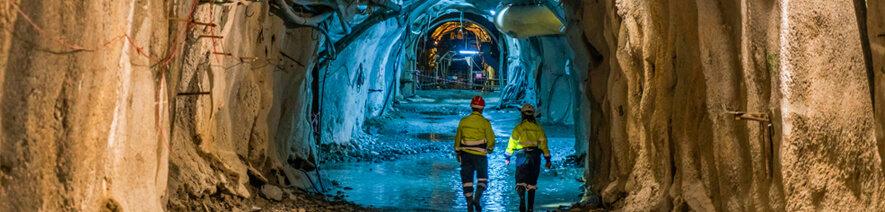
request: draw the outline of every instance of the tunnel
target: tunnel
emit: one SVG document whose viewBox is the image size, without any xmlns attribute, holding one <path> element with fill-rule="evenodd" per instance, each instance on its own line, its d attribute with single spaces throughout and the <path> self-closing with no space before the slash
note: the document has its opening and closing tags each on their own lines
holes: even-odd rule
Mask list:
<svg viewBox="0 0 885 212">
<path fill-rule="evenodd" d="M 885 2 L 861 0 L 812 1 L 794 0 L 247 0 L 121 0 L 43 1 L 7 0 L 0 4 L 0 105 L 0 211 L 646 211 L 878 211 L 885 206 L 885 36 Z"/>
</svg>

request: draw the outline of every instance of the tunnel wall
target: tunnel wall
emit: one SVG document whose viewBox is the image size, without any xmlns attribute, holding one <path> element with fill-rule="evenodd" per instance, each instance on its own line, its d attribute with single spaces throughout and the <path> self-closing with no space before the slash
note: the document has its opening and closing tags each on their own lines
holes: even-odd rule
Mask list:
<svg viewBox="0 0 885 212">
<path fill-rule="evenodd" d="M 310 74 L 316 55 L 318 43 L 324 39 L 322 34 L 309 27 L 287 27 L 279 15 L 272 13 L 276 6 L 261 3 L 248 5 L 228 4 L 223 6 L 200 4 L 194 15 L 196 20 L 211 21 L 219 24 L 217 31 L 224 39 L 198 39 L 209 32 L 204 30 L 189 31 L 185 36 L 189 38 L 182 49 L 181 56 L 172 63 L 171 84 L 178 92 L 209 91 L 209 95 L 175 97 L 173 112 L 172 138 L 168 194 L 169 200 L 167 208 L 173 210 L 198 210 L 206 203 L 211 210 L 225 210 L 229 208 L 249 208 L 248 202 L 259 194 L 260 185 L 268 184 L 284 187 L 292 186 L 309 189 L 313 182 L 296 169 L 310 170 L 315 167 L 317 150 L 311 132 L 309 108 L 313 97 L 310 86 L 313 79 Z M 231 55 L 212 54 L 222 51 Z M 188 11 L 177 10 L 181 15 Z M 213 42 L 220 44 L 213 48 Z"/>
<path fill-rule="evenodd" d="M 545 36 L 539 38 L 538 46 L 540 58 L 543 58 L 538 71 L 535 75 L 537 83 L 537 105 L 540 117 L 539 121 L 548 124 L 575 124 L 574 113 L 577 103 L 573 94 L 577 91 L 574 80 L 581 77 L 575 75 L 570 67 L 574 56 L 565 37 L 563 36 Z"/>
<path fill-rule="evenodd" d="M 103 209 L 119 209 L 131 211 L 162 211 L 167 181 L 169 151 L 164 143 L 169 134 L 168 124 L 168 117 L 157 119 L 157 113 L 168 115 L 168 97 L 157 82 L 160 71 L 130 46 L 127 39 L 139 45 L 145 53 L 154 55 L 165 50 L 168 33 L 163 1 L 142 1 L 137 4 L 132 1 L 27 1 L 11 0 L 0 5 L 0 65 L 0 168 L 0 211 L 97 211 Z M 33 27 L 28 19 L 41 28 L 42 32 Z M 15 7 L 27 16 L 21 16 Z"/>
<path fill-rule="evenodd" d="M 508 81 L 503 90 L 500 106 L 520 108 L 523 104 L 534 104 L 538 111 L 539 121 L 545 124 L 575 124 L 575 115 L 580 103 L 575 94 L 580 92 L 577 90 L 578 80 L 583 78 L 573 71 L 574 67 L 573 63 L 574 55 L 565 36 L 555 35 L 551 36 L 542 36 L 524 39 L 506 38 L 508 49 Z"/>
<path fill-rule="evenodd" d="M 0 32 L 0 100 L 0 151 L 0 211 L 99 211 L 148 211 L 251 210 L 250 202 L 256 198 L 262 185 L 309 188 L 311 183 L 296 168 L 310 169 L 316 161 L 310 128 L 311 79 L 309 72 L 320 35 L 311 28 L 287 29 L 268 3 L 203 5 L 191 6 L 197 1 L 90 1 L 16 1 L 0 4 L 0 28 L 9 29 Z M 215 29 L 166 18 L 188 18 L 192 8 L 195 21 L 216 23 Z M 39 32 L 10 5 L 18 5 L 44 32 Z"/>
<path fill-rule="evenodd" d="M 364 133 L 362 128 L 366 118 L 382 114 L 382 110 L 390 110 L 396 93 L 391 93 L 400 87 L 394 86 L 399 83 L 397 75 L 402 63 L 397 63 L 400 57 L 399 53 L 402 47 L 402 42 L 399 38 L 404 35 L 404 26 L 400 25 L 396 19 L 388 19 L 377 24 L 360 36 L 345 48 L 329 66 L 328 70 L 322 70 L 321 73 L 328 73 L 324 92 L 323 121 L 323 143 L 345 144 L 350 142 L 352 138 L 357 137 Z"/>
<path fill-rule="evenodd" d="M 506 37 L 505 42 L 507 45 L 508 56 L 507 61 L 507 83 L 502 89 L 502 97 L 499 103 L 499 107 L 514 107 L 518 108 L 525 104 L 530 104 L 537 105 L 537 85 L 536 76 L 539 71 L 542 60 L 537 51 L 538 46 L 532 44 L 530 39 L 518 39 L 511 37 Z"/>
<path fill-rule="evenodd" d="M 881 18 L 885 16 L 885 2 L 881 1 L 867 1 L 867 18 L 868 36 L 870 44 L 874 75 L 875 91 L 875 109 L 877 132 L 877 139 L 880 158 L 885 154 L 885 19 Z M 883 163 L 883 169 L 885 169 L 885 163 Z"/>
<path fill-rule="evenodd" d="M 590 191 L 600 195 L 602 204 L 608 208 L 636 211 L 661 210 L 734 211 L 874 210 L 885 204 L 881 157 L 877 152 L 876 123 L 871 102 L 853 4 L 849 1 L 822 2 L 804 1 L 612 1 L 565 1 L 566 7 L 576 8 L 569 14 L 580 21 L 583 31 L 570 34 L 573 45 L 585 45 L 586 51 L 575 54 L 589 62 L 577 66 L 587 68 L 589 83 L 585 84 L 590 105 L 590 140 L 585 177 Z M 744 111 L 770 115 L 773 131 L 770 137 L 765 122 L 737 120 L 728 111 Z M 596 51 L 602 58 L 593 57 Z"/>
</svg>

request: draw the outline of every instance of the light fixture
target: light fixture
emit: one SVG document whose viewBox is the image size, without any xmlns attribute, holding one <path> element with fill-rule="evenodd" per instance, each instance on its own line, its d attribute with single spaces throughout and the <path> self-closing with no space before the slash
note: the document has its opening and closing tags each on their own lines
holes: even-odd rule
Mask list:
<svg viewBox="0 0 885 212">
<path fill-rule="evenodd" d="M 459 53 L 462 54 L 477 54 L 480 52 L 473 50 L 460 50 Z"/>
<path fill-rule="evenodd" d="M 492 16 L 493 16 L 497 13 L 496 12 L 495 10 L 491 10 L 489 11 Z"/>
</svg>

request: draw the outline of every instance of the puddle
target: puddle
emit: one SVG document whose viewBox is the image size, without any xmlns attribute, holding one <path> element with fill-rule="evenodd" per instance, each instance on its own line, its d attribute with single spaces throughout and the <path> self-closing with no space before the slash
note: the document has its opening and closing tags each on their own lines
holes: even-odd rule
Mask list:
<svg viewBox="0 0 885 212">
<path fill-rule="evenodd" d="M 333 192 L 341 191 L 348 195 L 345 199 L 360 204 L 391 211 L 466 211 L 466 204 L 462 192 L 459 174 L 461 166 L 454 157 L 440 157 L 439 154 L 429 153 L 387 162 L 375 163 L 357 162 L 328 164 L 324 166 L 324 176 L 341 183 L 340 187 L 335 187 Z M 538 182 L 539 189 L 536 198 L 535 209 L 539 211 L 552 210 L 560 206 L 567 206 L 579 201 L 581 183 L 576 180 L 583 175 L 583 167 L 557 167 L 553 169 L 542 169 Z M 515 165 L 505 166 L 503 153 L 496 152 L 489 156 L 489 187 L 483 198 L 485 211 L 518 211 L 519 198 L 514 190 L 515 186 L 514 177 Z M 551 149 L 554 160 L 564 160 L 566 156 L 573 153 L 573 138 L 551 138 Z"/>
<path fill-rule="evenodd" d="M 457 113 L 453 112 L 449 112 L 431 111 L 421 111 L 423 112 L 419 112 L 419 114 L 430 116 L 442 116 L 457 115 Z"/>
<path fill-rule="evenodd" d="M 448 134 L 430 133 L 415 133 L 417 134 L 413 134 L 413 137 L 420 139 L 422 139 L 434 141 L 453 141 L 455 137 L 456 136 Z"/>
</svg>

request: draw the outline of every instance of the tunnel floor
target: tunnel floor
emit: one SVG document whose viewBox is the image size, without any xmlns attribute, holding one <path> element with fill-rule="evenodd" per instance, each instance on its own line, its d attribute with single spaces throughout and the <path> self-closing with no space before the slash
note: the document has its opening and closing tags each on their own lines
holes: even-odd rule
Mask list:
<svg viewBox="0 0 885 212">
<path fill-rule="evenodd" d="M 398 105 L 397 110 L 382 121 L 375 121 L 368 131 L 375 134 L 375 145 L 424 145 L 432 143 L 445 147 L 399 157 L 394 160 L 367 162 L 345 162 L 323 164 L 324 175 L 336 184 L 331 193 L 343 194 L 345 200 L 385 210 L 398 211 L 466 211 L 459 175 L 460 167 L 451 150 L 454 132 L 459 120 L 469 113 L 469 99 L 479 92 L 454 90 L 421 91 L 416 98 L 411 98 Z M 550 140 L 549 145 L 555 166 L 551 169 L 543 169 L 539 178 L 535 209 L 540 211 L 554 209 L 580 201 L 582 192 L 580 179 L 583 169 L 566 158 L 574 153 L 574 126 L 543 126 Z M 517 109 L 494 110 L 489 108 L 483 113 L 491 122 L 497 138 L 495 150 L 489 157 L 490 186 L 483 197 L 484 211 L 518 211 L 519 199 L 515 191 L 515 183 L 513 177 L 515 166 L 504 166 L 504 152 L 511 129 L 520 121 Z M 485 93 L 488 108 L 497 105 L 497 93 Z"/>
</svg>

